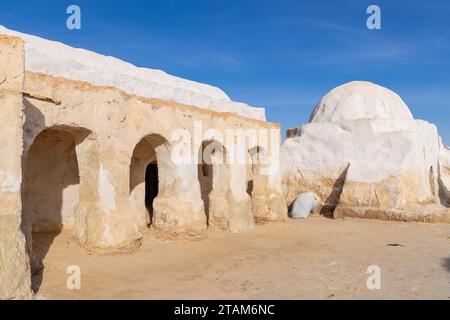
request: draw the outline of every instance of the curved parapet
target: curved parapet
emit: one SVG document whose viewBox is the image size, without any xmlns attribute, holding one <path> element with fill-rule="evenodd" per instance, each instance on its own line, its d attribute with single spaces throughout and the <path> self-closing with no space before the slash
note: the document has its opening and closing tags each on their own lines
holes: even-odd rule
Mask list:
<svg viewBox="0 0 450 320">
<path fill-rule="evenodd" d="M 243 103 L 234 102 L 219 88 L 209 85 L 176 77 L 159 70 L 144 68 L 140 68 L 119 59 L 110 56 L 106 56 L 83 49 L 71 47 L 65 44 L 18 32 L 0 26 L 0 34 L 5 34 L 23 39 L 25 44 L 25 70 L 50 76 L 85 82 L 99 86 L 109 86 L 117 88 L 134 95 L 179 103 L 221 112 L 235 113 L 253 119 L 265 121 L 265 108 L 255 108 Z"/>
</svg>

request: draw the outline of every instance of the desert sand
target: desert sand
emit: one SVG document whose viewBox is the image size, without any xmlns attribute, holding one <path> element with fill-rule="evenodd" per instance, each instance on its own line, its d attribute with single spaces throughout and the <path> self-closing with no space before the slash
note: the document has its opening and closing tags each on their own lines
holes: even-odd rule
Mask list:
<svg viewBox="0 0 450 320">
<path fill-rule="evenodd" d="M 306 220 L 290 220 L 286 223 L 277 223 L 260 226 L 249 232 L 239 234 L 209 232 L 207 239 L 195 241 L 170 241 L 157 239 L 151 230 L 146 234 L 139 250 L 133 253 L 100 256 L 88 253 L 80 247 L 68 230 L 56 235 L 47 235 L 36 240 L 41 253 L 45 255 L 43 277 L 39 274 L 34 276 L 34 285 L 39 287 L 36 299 L 423 299 L 450 299 L 450 224 L 406 223 L 356 219 L 341 219 L 335 220 L 317 216 L 313 216 Z M 81 269 L 81 289 L 69 290 L 66 286 L 68 265 L 78 265 Z M 378 265 L 381 269 L 381 290 L 368 290 L 366 283 L 368 277 L 367 268 L 371 265 Z M 49 241 L 53 241 L 46 254 Z"/>
</svg>

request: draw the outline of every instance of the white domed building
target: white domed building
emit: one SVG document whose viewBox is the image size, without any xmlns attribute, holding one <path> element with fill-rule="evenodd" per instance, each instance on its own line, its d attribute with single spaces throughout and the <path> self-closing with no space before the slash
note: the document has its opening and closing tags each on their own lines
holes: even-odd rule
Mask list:
<svg viewBox="0 0 450 320">
<path fill-rule="evenodd" d="M 366 119 L 391 120 L 414 120 L 412 115 L 408 107 L 398 95 L 388 89 L 373 83 L 367 82 L 350 82 L 334 89 L 323 97 L 315 108 L 311 117 L 310 122 L 333 122 Z"/>
<path fill-rule="evenodd" d="M 436 126 L 425 121 L 414 119 L 408 107 L 398 95 L 388 89 L 369 82 L 351 82 L 335 88 L 323 97 L 315 108 L 308 123 L 299 127 L 297 136 L 287 139 L 281 148 L 281 157 L 283 189 L 288 205 L 301 193 L 311 191 L 319 195 L 322 200 L 321 212 L 333 215 L 408 221 L 450 222 L 450 212 L 445 206 L 445 197 L 442 189 L 446 186 L 440 174 L 444 169 L 438 158 L 449 150 L 442 147 Z"/>
</svg>

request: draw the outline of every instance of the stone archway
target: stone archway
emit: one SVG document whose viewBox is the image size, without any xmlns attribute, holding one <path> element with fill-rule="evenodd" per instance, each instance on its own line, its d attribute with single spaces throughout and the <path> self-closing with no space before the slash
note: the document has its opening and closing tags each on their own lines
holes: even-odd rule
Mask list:
<svg viewBox="0 0 450 320">
<path fill-rule="evenodd" d="M 150 225 L 159 238 L 204 238 L 207 225 L 203 204 L 201 200 L 200 191 L 197 178 L 197 164 L 192 161 L 180 161 L 176 158 L 172 159 L 173 146 L 160 134 L 150 134 L 140 139 L 134 148 L 131 156 L 129 182 L 129 193 L 128 204 L 135 215 L 139 232 L 145 232 Z M 157 181 L 157 194 L 151 194 L 147 191 L 152 190 L 151 168 L 149 164 L 156 165 L 158 174 Z M 145 206 L 146 199 L 151 201 L 150 212 Z M 146 172 L 148 173 L 146 182 Z"/>
<path fill-rule="evenodd" d="M 157 134 L 151 134 L 141 139 L 134 148 L 130 165 L 130 198 L 134 206 L 140 213 L 141 228 L 150 227 L 153 221 L 154 202 L 160 191 L 161 185 L 160 180 L 160 166 L 165 165 L 165 161 L 170 157 L 166 139 Z"/>
<path fill-rule="evenodd" d="M 208 226 L 210 229 L 214 229 L 226 231 L 237 232 L 248 230 L 252 228 L 254 223 L 251 213 L 250 198 L 245 192 L 245 165 L 232 163 L 228 161 L 227 150 L 218 141 L 210 140 L 203 143 L 199 151 L 203 156 L 198 167 L 200 187 L 205 204 L 205 212 L 207 208 Z M 206 172 L 209 176 L 205 177 L 203 172 Z"/>
<path fill-rule="evenodd" d="M 203 141 L 199 148 L 198 157 L 198 179 L 200 186 L 201 195 L 204 205 L 204 210 L 206 215 L 207 223 L 209 226 L 210 218 L 210 193 L 215 189 L 220 188 L 220 186 L 225 186 L 226 180 L 224 180 L 226 167 L 226 156 L 225 149 L 222 144 L 214 140 L 209 140 L 207 141 Z"/>
<path fill-rule="evenodd" d="M 55 238 L 64 228 L 72 229 L 76 222 L 76 212 L 79 201 L 79 192 L 80 178 L 76 148 L 90 133 L 88 129 L 67 127 L 51 127 L 43 130 L 37 135 L 23 158 L 22 211 L 22 223 L 21 228 L 27 239 L 27 246 L 32 272 L 32 288 L 35 292 L 42 282 L 43 260 Z"/>
</svg>

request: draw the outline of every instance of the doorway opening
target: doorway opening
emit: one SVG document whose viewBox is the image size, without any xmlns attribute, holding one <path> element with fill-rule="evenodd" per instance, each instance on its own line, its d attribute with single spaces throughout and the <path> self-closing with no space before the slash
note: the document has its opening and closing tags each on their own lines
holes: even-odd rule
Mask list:
<svg viewBox="0 0 450 320">
<path fill-rule="evenodd" d="M 131 158 L 130 169 L 130 198 L 133 202 L 135 207 L 138 212 L 142 212 L 141 220 L 143 225 L 150 227 L 153 221 L 154 205 L 154 201 L 161 191 L 161 165 L 163 165 L 163 169 L 167 170 L 164 166 L 170 159 L 170 153 L 168 149 L 166 141 L 162 136 L 156 134 L 152 134 L 143 138 L 135 147 Z"/>
<path fill-rule="evenodd" d="M 23 208 L 21 228 L 25 236 L 32 274 L 32 289 L 36 292 L 41 286 L 44 266 L 43 262 L 56 236 L 60 234 L 64 226 L 70 228 L 75 224 L 75 213 L 79 200 L 79 189 L 80 179 L 76 147 L 90 132 L 84 129 L 64 128 L 55 127 L 44 130 L 37 135 L 24 157 L 23 162 L 23 174 L 22 197 Z"/>
<path fill-rule="evenodd" d="M 148 165 L 146 169 L 145 178 L 145 204 L 151 218 L 153 214 L 153 200 L 157 197 L 158 193 L 159 186 L 158 171 L 158 167 L 157 162 L 153 162 Z"/>
</svg>

